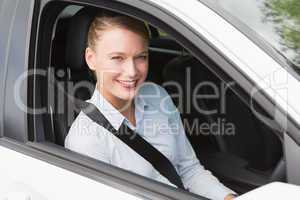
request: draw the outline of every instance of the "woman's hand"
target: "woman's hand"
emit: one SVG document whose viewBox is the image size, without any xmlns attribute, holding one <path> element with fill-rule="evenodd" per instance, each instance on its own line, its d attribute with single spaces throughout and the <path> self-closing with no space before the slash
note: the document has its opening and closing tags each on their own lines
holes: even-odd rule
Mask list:
<svg viewBox="0 0 300 200">
<path fill-rule="evenodd" d="M 223 199 L 226 200 L 232 200 L 237 196 L 232 195 L 234 194 L 230 194 L 228 195 Z"/>
</svg>

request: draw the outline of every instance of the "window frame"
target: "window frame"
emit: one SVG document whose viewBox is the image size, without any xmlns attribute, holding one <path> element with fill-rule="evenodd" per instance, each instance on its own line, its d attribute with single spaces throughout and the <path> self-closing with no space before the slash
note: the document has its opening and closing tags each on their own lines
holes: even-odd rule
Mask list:
<svg viewBox="0 0 300 200">
<path fill-rule="evenodd" d="M 35 0 L 31 0 L 27 2 L 19 1 L 1 1 L 0 8 L 1 8 L 0 12 L 1 18 L 0 22 L 4 31 L 0 34 L 0 44 L 5 44 L 1 48 L 0 62 L 1 66 L 0 72 L 1 76 L 0 92 L 1 96 L 0 103 L 0 138 L 7 138 L 21 142 L 25 142 L 27 139 L 27 120 L 24 106 L 21 110 L 20 104 L 27 105 L 27 83 L 26 78 L 22 79 L 27 69 L 27 66 L 31 64 L 27 56 L 31 53 L 28 50 L 30 42 L 32 18 L 36 4 Z M 17 97 L 14 93 L 17 85 L 20 90 Z M 13 118 L 14 122 L 10 121 Z"/>
</svg>

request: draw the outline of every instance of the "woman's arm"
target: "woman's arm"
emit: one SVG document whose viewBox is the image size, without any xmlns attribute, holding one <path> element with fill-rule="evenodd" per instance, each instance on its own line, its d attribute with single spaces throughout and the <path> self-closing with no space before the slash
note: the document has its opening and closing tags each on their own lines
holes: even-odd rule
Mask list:
<svg viewBox="0 0 300 200">
<path fill-rule="evenodd" d="M 175 127 L 177 129 L 172 129 L 173 135 L 176 131 L 175 135 L 177 143 L 176 152 L 174 152 L 176 158 L 176 162 L 175 164 L 182 179 L 184 185 L 190 192 L 198 194 L 214 200 L 229 200 L 234 196 L 230 195 L 236 193 L 225 186 L 214 176 L 213 176 L 211 172 L 205 169 L 200 163 L 191 145 L 186 136 L 184 128 L 181 120 L 180 115 L 171 98 L 163 88 L 163 98 L 162 102 L 165 103 L 161 106 L 168 111 L 169 120 L 170 126 Z"/>
<path fill-rule="evenodd" d="M 84 114 L 80 113 L 75 120 L 72 125 L 65 140 L 65 148 L 73 151 L 93 158 L 104 162 L 109 163 L 110 161 L 108 154 L 107 141 L 107 130 L 93 122 Z"/>
<path fill-rule="evenodd" d="M 177 137 L 178 137 L 177 142 L 178 154 L 177 164 L 179 175 L 180 175 L 185 186 L 190 192 L 198 194 L 214 200 L 224 200 L 230 199 L 230 194 L 234 194 L 234 192 L 220 183 L 218 179 L 214 176 L 213 176 L 211 172 L 205 169 L 200 163 L 198 159 L 195 154 L 193 149 L 185 134 L 179 114 L 176 114 L 178 119 L 177 122 L 180 126 L 179 131 Z"/>
</svg>

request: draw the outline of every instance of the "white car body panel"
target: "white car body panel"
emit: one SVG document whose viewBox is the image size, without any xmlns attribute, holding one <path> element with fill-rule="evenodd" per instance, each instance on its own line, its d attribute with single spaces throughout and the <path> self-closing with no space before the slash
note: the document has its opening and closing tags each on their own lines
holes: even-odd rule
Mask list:
<svg viewBox="0 0 300 200">
<path fill-rule="evenodd" d="M 48 200 L 76 199 L 81 200 L 86 199 L 90 200 L 94 199 L 98 199 L 102 197 L 111 199 L 124 200 L 138 200 L 139 198 L 88 178 L 50 164 L 48 163 L 0 146 L 1 163 L 0 168 L 0 200 Z M 20 165 L 22 165 L 22 170 L 20 170 Z"/>
<path fill-rule="evenodd" d="M 274 182 L 261 187 L 247 193 L 235 199 L 238 200 L 263 200 L 270 199 L 274 200 L 293 199 L 299 199 L 300 193 L 300 187 L 295 185 L 288 184 L 279 182 Z"/>
</svg>

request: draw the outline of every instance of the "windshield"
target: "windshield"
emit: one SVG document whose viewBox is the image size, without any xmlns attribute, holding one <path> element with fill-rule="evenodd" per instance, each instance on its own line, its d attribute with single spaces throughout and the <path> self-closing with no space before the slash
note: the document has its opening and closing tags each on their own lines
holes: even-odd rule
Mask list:
<svg viewBox="0 0 300 200">
<path fill-rule="evenodd" d="M 214 0 L 218 5 L 237 18 L 258 34 L 275 48 L 279 53 L 285 57 L 300 76 L 300 0 Z"/>
</svg>

